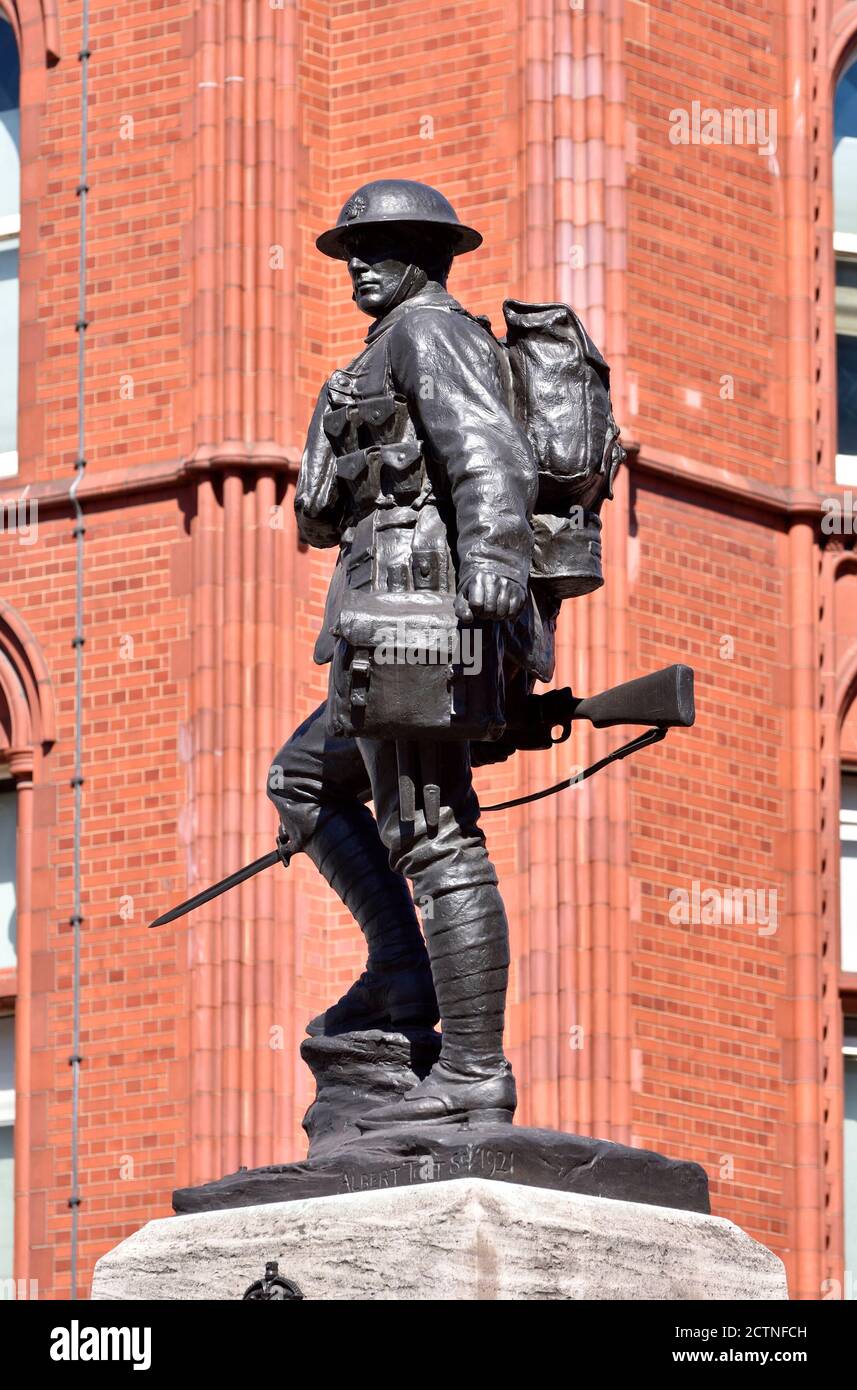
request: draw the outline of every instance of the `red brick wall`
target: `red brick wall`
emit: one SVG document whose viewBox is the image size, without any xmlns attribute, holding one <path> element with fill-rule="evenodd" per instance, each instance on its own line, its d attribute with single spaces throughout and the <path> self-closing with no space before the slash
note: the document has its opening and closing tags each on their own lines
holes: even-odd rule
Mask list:
<svg viewBox="0 0 857 1390">
<path fill-rule="evenodd" d="M 751 3 L 705 8 L 693 3 L 662 6 L 633 3 L 632 9 L 645 11 L 649 22 L 627 44 L 627 113 L 634 134 L 629 189 L 628 321 L 629 347 L 638 388 L 639 417 L 634 424 L 648 448 L 665 450 L 775 483 L 787 481 L 780 426 L 783 412 L 782 355 L 782 208 L 778 170 L 783 158 L 780 70 L 782 43 L 780 14 Z M 731 106 L 778 111 L 778 153 L 767 157 L 751 146 L 671 144 L 670 112 L 690 108 L 694 101 L 718 111 Z M 724 375 L 732 378 L 734 399 L 721 399 Z"/>
<path fill-rule="evenodd" d="M 185 495 L 173 492 L 86 508 L 84 769 L 81 1078 L 81 1290 L 95 1258 L 155 1210 L 166 1210 L 187 1139 L 186 1064 L 188 1037 L 186 970 L 174 937 L 144 930 L 154 910 L 186 887 L 188 858 L 179 825 L 186 792 L 180 733 L 187 715 L 183 683 L 189 625 L 187 590 L 173 562 L 185 534 Z M 39 1281 L 41 1296 L 61 1296 L 69 1288 L 72 909 L 75 548 L 70 507 L 41 487 L 52 479 L 68 488 L 77 451 L 76 401 L 80 155 L 80 5 L 62 7 L 62 61 L 48 73 L 45 110 L 35 111 L 35 86 L 26 69 L 34 47 L 24 49 L 23 122 L 41 114 L 37 158 L 24 171 L 20 480 L 41 494 L 35 545 L 7 531 L 0 536 L 8 599 L 45 655 L 56 705 L 58 736 L 37 773 L 33 932 L 31 1254 L 28 1276 Z M 140 20 L 133 6 L 93 6 L 89 157 L 86 435 L 87 481 L 100 472 L 175 460 L 189 365 L 182 348 L 182 310 L 187 297 L 181 239 L 188 199 L 181 177 L 181 114 L 191 79 L 180 41 L 185 6 L 169 5 Z"/>
<path fill-rule="evenodd" d="M 784 746 L 782 537 L 730 510 L 720 513 L 662 490 L 641 491 L 635 507 L 640 537 L 639 574 L 632 607 L 636 668 L 655 669 L 679 654 L 696 669 L 698 722 L 694 730 L 639 761 L 632 778 L 633 871 L 639 879 L 640 905 L 634 956 L 636 1071 L 635 1140 L 697 1160 L 710 1172 L 714 1211 L 729 1215 L 771 1247 L 782 1250 L 787 1236 L 780 1193 L 784 1175 L 781 1135 L 789 1103 L 781 1072 L 779 1029 L 786 967 L 781 946 L 786 886 L 777 850 L 788 817 L 780 774 Z M 671 920 L 675 889 L 692 893 L 694 883 L 723 902 L 730 889 L 760 892 L 758 922 L 718 923 L 714 906 L 708 920 Z M 769 920 L 769 890 L 776 894 L 777 917 Z"/>
<path fill-rule="evenodd" d="M 786 1257 L 793 1286 L 811 1298 L 839 1264 L 835 955 L 821 901 L 833 902 L 834 812 L 798 795 L 794 748 L 837 762 L 838 716 L 857 672 L 853 557 L 846 537 L 821 550 L 820 499 L 831 487 L 829 302 L 819 293 L 818 373 L 797 356 L 794 303 L 805 301 L 804 340 L 814 332 L 813 286 L 793 269 L 820 226 L 785 102 L 796 57 L 782 8 L 627 5 L 566 6 L 314 1 L 263 16 L 277 40 L 276 93 L 254 83 L 261 51 L 234 8 L 187 0 L 146 12 L 94 2 L 92 9 L 88 266 L 83 897 L 81 1291 L 96 1257 L 149 1217 L 168 1213 L 171 1187 L 241 1163 L 298 1157 L 309 1081 L 296 1052 L 304 1020 L 344 989 L 362 964 L 358 934 L 306 861 L 241 902 L 241 913 L 147 933 L 152 915 L 265 846 L 264 759 L 324 694 L 325 676 L 310 660 L 332 556 L 296 547 L 288 489 L 307 416 L 324 375 L 353 354 L 364 330 L 342 268 L 321 259 L 312 242 L 357 183 L 396 173 L 438 184 L 485 234 L 485 248 L 455 266 L 451 291 L 498 323 L 505 294 L 582 295 L 608 333 L 625 435 L 638 446 L 608 518 L 611 589 L 564 612 L 560 678 L 589 688 L 684 658 L 697 669 L 699 724 L 559 802 L 485 821 L 511 918 L 514 957 L 507 1042 L 522 1087 L 521 1119 L 620 1138 L 705 1164 L 715 1207 Z M 69 1291 L 70 1021 L 74 548 L 65 491 L 75 458 L 80 4 L 62 8 L 61 62 L 46 73 L 39 5 L 25 9 L 21 477 L 40 501 L 38 545 L 0 533 L 9 600 L 42 650 L 57 709 L 57 740 L 34 754 L 35 810 L 29 936 L 32 994 L 18 992 L 32 1057 L 28 1270 L 48 1297 Z M 691 103 L 777 108 L 780 140 L 775 159 L 749 149 L 671 145 L 669 111 Z M 779 928 L 670 922 L 670 891 L 776 890 Z M 479 775 L 484 800 L 538 788 L 615 740 L 602 736 Z M 808 961 L 794 868 L 810 837 L 819 922 L 809 949 L 815 1022 L 794 1001 Z M 272 442 L 252 397 L 274 354 L 277 432 Z M 235 187 L 261 198 L 275 180 L 272 220 L 235 222 Z M 244 743 L 230 744 L 230 701 L 248 669 Z M 280 504 L 273 551 L 258 545 L 269 496 Z M 816 606 L 805 649 L 795 646 L 802 595 Z M 569 281 L 567 239 L 584 242 L 590 262 Z M 797 1088 L 815 1085 L 813 1122 L 798 1126 Z M 267 299 L 270 242 L 289 253 Z M 238 127 L 229 80 L 244 76 L 244 127 Z M 805 1174 L 827 1143 L 827 1168 L 817 1159 L 817 1210 Z M 820 418 L 803 436 L 795 421 L 819 401 Z M 817 471 L 798 487 L 798 444 Z M 842 752 L 857 756 L 853 713 L 842 735 Z M 253 723 L 266 668 L 275 691 Z M 215 433 L 237 410 L 243 426 L 233 437 Z M 285 1046 L 270 1057 L 268 1029 L 280 1026 Z M 833 63 L 841 23 L 817 63 Z M 273 620 L 260 604 L 269 587 L 276 595 Z M 821 146 L 826 84 L 818 80 Z"/>
</svg>

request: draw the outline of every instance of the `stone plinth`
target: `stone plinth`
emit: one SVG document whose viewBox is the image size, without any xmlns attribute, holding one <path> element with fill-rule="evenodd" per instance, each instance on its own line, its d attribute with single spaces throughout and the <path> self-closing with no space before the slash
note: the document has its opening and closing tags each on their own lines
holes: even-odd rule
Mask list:
<svg viewBox="0 0 857 1390">
<path fill-rule="evenodd" d="M 267 1261 L 278 1260 L 280 1274 L 295 1282 L 308 1300 L 769 1300 L 787 1298 L 785 1272 L 779 1259 L 729 1221 L 699 1213 L 470 1177 L 359 1193 L 227 1209 L 152 1221 L 97 1262 L 91 1296 L 98 1300 L 237 1300 L 263 1274 Z"/>
</svg>

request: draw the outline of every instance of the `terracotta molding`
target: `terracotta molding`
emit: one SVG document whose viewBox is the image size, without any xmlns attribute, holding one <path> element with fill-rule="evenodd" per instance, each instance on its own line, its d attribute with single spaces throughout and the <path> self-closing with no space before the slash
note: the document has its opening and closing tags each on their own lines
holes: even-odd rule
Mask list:
<svg viewBox="0 0 857 1390">
<path fill-rule="evenodd" d="M 22 619 L 8 603 L 0 600 L 0 698 L 5 706 L 11 743 L 2 753 L 15 781 L 17 805 L 16 876 L 17 893 L 17 969 L 15 973 L 15 1073 L 16 1113 L 14 1143 L 15 1192 L 14 1277 L 26 1280 L 29 1276 L 31 1250 L 32 1164 L 31 1122 L 32 1070 L 31 1022 L 32 1000 L 32 900 L 34 790 L 44 751 L 54 739 L 55 729 L 52 688 L 39 646 Z M 3 988 L 8 989 L 9 981 L 4 977 Z"/>
<path fill-rule="evenodd" d="M 783 518 L 820 517 L 829 498 L 841 495 L 844 489 L 838 486 L 825 494 L 820 490 L 779 487 L 723 469 L 717 469 L 691 458 L 649 448 L 623 439 L 628 455 L 626 469 L 634 478 L 657 477 L 711 498 L 743 502 L 750 508 Z M 85 476 L 79 492 L 80 501 L 103 505 L 134 496 L 148 496 L 157 492 L 177 492 L 188 483 L 208 474 L 219 474 L 230 468 L 261 475 L 273 472 L 293 483 L 300 463 L 300 449 L 271 450 L 265 446 L 253 446 L 242 451 L 204 448 L 193 458 L 181 461 L 140 465 L 121 470 L 98 471 Z M 32 499 L 50 513 L 57 510 L 69 512 L 67 479 L 52 479 L 44 482 L 2 487 L 2 502 L 8 505 L 17 500 Z"/>
<path fill-rule="evenodd" d="M 834 695 L 833 704 L 836 721 L 837 735 L 840 732 L 853 702 L 857 697 L 857 640 L 851 646 L 840 662 L 834 677 Z"/>
<path fill-rule="evenodd" d="M 241 774 L 244 707 L 242 702 L 244 629 L 242 605 L 243 582 L 242 560 L 253 537 L 244 533 L 242 480 L 238 472 L 228 472 L 224 480 L 222 510 L 222 613 L 216 657 L 220 672 L 221 691 L 220 706 L 222 734 L 219 743 L 219 775 L 218 814 L 223 867 L 242 864 L 242 823 L 245 812 L 241 799 Z M 221 1162 L 225 1172 L 234 1172 L 240 1166 L 242 1018 L 242 979 L 245 963 L 252 969 L 254 940 L 251 920 L 245 943 L 246 953 L 242 958 L 242 893 L 232 892 L 219 899 L 221 944 L 220 1021 L 221 1034 L 220 1141 Z"/>
<path fill-rule="evenodd" d="M 290 438 L 294 389 L 297 93 L 297 8 L 294 0 L 286 0 L 282 8 L 247 6 L 235 0 L 199 0 L 192 22 L 194 92 L 191 133 L 195 147 L 192 181 L 193 219 L 191 231 L 192 339 L 193 362 L 192 455 L 232 453 L 226 441 Z"/>
<path fill-rule="evenodd" d="M 848 490 L 838 486 L 830 492 L 809 489 L 782 488 L 686 457 L 623 440 L 628 456 L 625 468 L 634 477 L 658 477 L 699 493 L 732 502 L 742 502 L 756 510 L 784 518 L 822 516 L 826 502 Z M 300 464 L 300 449 L 251 448 L 242 450 L 204 449 L 193 459 L 120 468 L 85 475 L 78 495 L 84 503 L 106 503 L 159 492 L 176 492 L 190 482 L 207 474 L 221 474 L 228 468 L 238 468 L 246 473 L 263 474 L 274 473 L 293 482 Z M 51 481 L 3 486 L 0 501 L 8 505 L 16 500 L 32 499 L 49 512 L 69 510 L 67 479 L 51 477 Z"/>
<path fill-rule="evenodd" d="M 52 67 L 59 63 L 62 55 L 57 0 L 42 0 L 42 9 L 44 20 L 45 57 L 47 66 Z"/>
<path fill-rule="evenodd" d="M 790 518 L 822 516 L 825 501 L 831 496 L 809 488 L 798 490 L 786 487 L 778 487 L 760 480 L 748 478 L 728 470 L 715 468 L 688 457 L 648 448 L 622 440 L 629 454 L 626 466 L 632 476 L 659 478 L 711 499 L 721 499 L 733 503 L 740 502 L 767 515 L 781 517 L 786 524 Z"/>
<path fill-rule="evenodd" d="M 820 677 L 820 707 L 817 719 L 819 762 L 817 841 L 816 855 L 820 904 L 820 999 L 821 1141 L 824 1154 L 821 1245 L 821 1278 L 842 1283 L 844 1275 L 844 1085 L 842 1058 L 843 1009 L 840 994 L 839 852 L 840 734 L 847 707 L 854 695 L 854 675 L 834 669 L 838 643 L 836 585 L 845 563 L 854 564 L 846 540 L 830 537 L 821 560 L 816 557 L 819 587 L 817 660 Z M 814 445 L 815 475 L 833 488 L 837 434 L 833 169 L 835 87 L 847 54 L 857 37 L 857 4 L 852 1 L 831 15 L 829 5 L 810 10 L 812 66 L 811 108 L 812 163 L 810 209 L 813 261 L 811 284 L 816 417 Z M 808 1282 L 805 1297 L 819 1297 Z"/>
<path fill-rule="evenodd" d="M 857 38 L 857 0 L 851 0 L 851 2 L 843 6 L 833 18 L 830 27 L 830 43 L 827 58 L 831 80 L 830 93 L 831 101 L 842 61 Z"/>
<path fill-rule="evenodd" d="M 4 687 L 10 707 L 21 711 L 19 722 L 12 725 L 12 746 L 25 750 L 39 745 L 46 749 L 56 741 L 56 717 L 53 687 L 41 648 L 22 617 L 9 602 L 0 598 L 0 650 L 12 679 Z"/>
<path fill-rule="evenodd" d="M 56 0 L 0 0 L 0 9 L 8 19 L 22 49 L 29 39 L 33 38 L 32 61 L 37 62 L 42 68 L 55 66 L 60 60 L 59 30 Z"/>
<path fill-rule="evenodd" d="M 218 676 L 222 616 L 218 570 L 220 515 L 211 478 L 202 478 L 198 486 L 196 512 L 191 524 L 193 567 L 192 614 L 192 670 L 190 694 L 190 754 L 187 765 L 190 824 L 188 830 L 188 888 L 220 878 L 218 765 L 221 736 L 221 699 Z M 222 1175 L 224 1170 L 220 1156 L 220 1123 L 216 1112 L 221 1086 L 220 1063 L 220 898 L 188 917 L 188 964 L 190 971 L 190 1127 L 189 1181 L 202 1182 Z"/>
<path fill-rule="evenodd" d="M 694 459 L 648 448 L 622 439 L 628 454 L 626 468 L 633 477 L 651 477 L 674 483 L 678 487 L 711 499 L 720 498 L 727 502 L 744 504 L 750 509 L 762 512 L 768 518 L 778 515 L 785 526 L 798 519 L 820 519 L 831 500 L 840 499 L 850 491 L 842 485 L 835 485 L 829 490 L 806 488 L 800 490 L 768 484 L 761 480 L 747 478 L 728 470 L 714 468 Z"/>
<path fill-rule="evenodd" d="M 836 666 L 836 587 L 841 555 L 831 550 L 824 556 L 821 569 L 819 623 L 822 635 L 820 674 L 820 757 L 821 761 L 819 838 L 821 847 L 820 888 L 820 919 L 822 970 L 822 1041 L 827 1040 L 823 1058 L 825 1168 L 825 1214 L 826 1230 L 824 1278 L 844 1279 L 844 1089 L 842 1083 L 842 1009 L 839 991 L 841 952 L 839 869 L 839 831 L 841 788 L 840 732 L 857 683 L 857 642 Z"/>
<path fill-rule="evenodd" d="M 249 620 L 245 625 L 244 668 L 253 672 L 243 689 L 245 740 L 242 770 L 242 800 L 253 812 L 244 827 L 243 853 L 247 862 L 263 854 L 270 846 L 274 817 L 265 790 L 271 759 L 286 730 L 279 728 L 280 711 L 275 701 L 275 671 L 279 660 L 276 586 L 276 551 L 286 541 L 270 524 L 276 503 L 277 479 L 271 474 L 259 479 L 256 489 L 246 497 L 252 541 L 245 554 L 245 580 L 244 603 Z M 247 1084 L 251 1084 L 255 1110 L 249 1135 L 242 1129 L 242 1146 L 248 1161 L 264 1165 L 276 1162 L 283 1152 L 275 1146 L 275 1105 L 276 1079 L 271 1029 L 276 1026 L 275 977 L 283 967 L 276 947 L 289 929 L 288 920 L 275 920 L 275 891 L 282 888 L 282 877 L 260 875 L 246 884 L 241 921 L 251 923 L 255 958 L 252 979 L 245 968 L 242 1001 L 247 1037 L 243 1061 Z"/>
<path fill-rule="evenodd" d="M 818 849 L 822 932 L 821 991 L 822 1025 L 821 1037 L 824 1167 L 823 1278 L 844 1283 L 844 1078 L 842 1058 L 843 1008 L 840 973 L 839 818 L 842 722 L 857 690 L 857 658 L 851 649 L 850 664 L 834 669 L 837 646 L 836 584 L 848 559 L 841 538 L 830 539 L 820 571 L 821 601 L 819 624 L 821 690 Z M 811 41 L 816 60 L 813 70 L 812 104 L 814 261 L 813 304 L 817 409 L 816 466 L 825 478 L 834 477 L 837 427 L 836 395 L 835 276 L 833 185 L 834 107 L 836 84 L 857 37 L 857 3 L 852 0 L 831 15 L 829 5 L 816 9 Z"/>
<path fill-rule="evenodd" d="M 530 1008 L 531 1042 L 515 1060 L 524 1092 L 523 1120 L 630 1139 L 630 936 L 628 904 L 627 771 L 619 767 L 603 787 L 582 786 L 573 797 L 537 806 L 532 831 L 522 839 L 526 900 L 515 903 L 522 969 L 539 982 L 539 995 L 520 1001 L 521 1009 Z M 521 7 L 521 201 L 523 295 L 533 299 L 574 302 L 614 365 L 618 401 L 624 382 L 625 310 L 621 271 L 625 233 L 624 119 L 616 119 L 624 101 L 622 11 L 620 0 L 599 0 L 578 11 L 562 0 L 525 0 Z M 627 678 L 625 543 L 628 520 L 628 479 L 623 480 L 605 526 L 612 587 L 575 606 L 574 629 L 561 622 L 557 642 L 557 683 L 593 689 Z M 583 763 L 600 755 L 605 735 L 587 729 L 580 733 L 575 756 Z M 560 776 L 560 754 L 553 753 L 548 775 Z M 570 1028 L 582 1029 L 582 1046 L 572 1046 Z M 516 774 L 526 783 L 530 775 L 524 766 Z"/>
<path fill-rule="evenodd" d="M 626 97 L 624 59 L 624 0 L 604 0 L 603 28 L 593 36 L 604 55 L 598 90 L 604 167 L 597 205 L 604 208 L 600 237 L 603 243 L 603 265 L 598 267 L 606 349 L 610 361 L 613 398 L 620 419 L 624 414 L 626 369 L 627 323 Z M 618 1142 L 631 1144 L 633 1124 L 631 1057 L 634 1039 L 632 996 L 633 929 L 630 920 L 630 808 L 631 769 L 627 763 L 618 764 L 606 787 L 608 911 L 606 926 L 610 949 L 608 995 L 605 1029 L 610 1049 L 609 1137 Z M 615 523 L 607 526 L 605 562 L 611 580 L 595 597 L 603 612 L 606 667 L 604 688 L 625 682 L 629 676 L 630 647 L 627 539 L 630 533 L 630 487 L 627 473 L 617 479 L 614 499 Z M 596 755 L 607 748 L 607 735 L 599 732 L 596 739 Z"/>
<path fill-rule="evenodd" d="M 552 146 L 553 136 L 552 67 L 554 36 L 552 0 L 547 5 L 536 0 L 520 0 L 518 19 L 520 36 L 518 84 L 519 100 L 519 182 L 520 273 L 523 298 L 542 302 L 553 298 Z M 548 872 L 540 890 L 536 884 L 537 868 L 534 861 L 534 836 L 523 831 L 519 839 L 519 869 L 513 891 L 504 889 L 512 940 L 515 1029 L 515 1045 L 508 1047 L 520 1086 L 519 1118 L 523 1124 L 549 1123 L 554 1108 L 551 1097 L 542 1108 L 539 1084 L 543 1091 L 551 1085 L 547 1070 L 539 1066 L 539 1051 L 543 1049 L 542 1030 L 532 998 L 533 966 L 540 948 L 538 917 L 544 912 L 555 887 Z M 526 767 L 512 768 L 516 792 L 530 790 L 529 772 Z M 543 980 L 544 994 L 557 993 L 555 981 Z M 539 830 L 545 823 L 539 807 Z M 516 825 L 513 812 L 509 823 Z"/>
<path fill-rule="evenodd" d="M 784 1040 L 783 1078 L 791 1103 L 791 1163 L 795 1196 L 790 1211 L 790 1290 L 799 1298 L 818 1300 L 825 1268 L 824 1167 L 822 1066 L 822 965 L 821 884 L 818 837 L 820 804 L 821 754 L 817 552 L 811 516 L 794 517 L 787 536 L 787 606 L 790 682 L 785 764 L 790 848 L 785 943 L 790 1021 Z M 815 378 L 812 234 L 815 197 L 812 166 L 816 155 L 806 135 L 813 130 L 812 19 L 809 0 L 793 0 L 785 14 L 782 92 L 784 123 L 782 193 L 784 207 L 786 424 L 791 496 L 811 496 L 817 485 L 813 382 Z"/>
<path fill-rule="evenodd" d="M 15 1082 L 16 1104 L 14 1140 L 15 1212 L 14 1227 L 14 1278 L 28 1281 L 31 1255 L 31 1228 L 33 1185 L 31 1128 L 32 1072 L 32 956 L 31 901 L 33 858 L 33 776 L 31 769 L 16 777 L 17 823 L 16 885 L 17 893 L 17 994 L 15 1004 Z"/>
<path fill-rule="evenodd" d="M 842 1059 L 843 1015 L 850 1002 L 848 977 L 841 972 L 841 932 L 839 878 L 839 811 L 841 792 L 841 727 L 857 692 L 857 645 L 853 646 L 837 670 L 832 669 L 836 646 L 835 589 L 845 558 L 840 543 L 829 546 L 822 571 L 823 607 L 820 616 L 822 651 L 822 754 L 820 830 L 823 953 L 822 1040 L 824 1078 L 825 1214 L 826 1262 L 824 1277 L 844 1284 L 845 1270 L 844 1233 L 844 1072 Z M 830 477 L 834 471 L 836 429 L 835 256 L 833 246 L 833 190 L 832 186 L 833 116 L 836 83 L 857 39 L 857 0 L 842 7 L 830 22 L 824 13 L 815 37 L 818 49 L 818 91 L 813 105 L 817 178 L 816 256 L 820 274 L 816 284 L 816 331 L 819 341 L 818 370 L 824 429 L 820 461 Z"/>
<path fill-rule="evenodd" d="M 551 800 L 532 807 L 521 842 L 522 893 L 509 903 L 514 919 L 517 978 L 524 982 L 520 1003 L 530 1022 L 523 1030 L 521 1056 L 515 1060 L 522 1084 L 522 1121 L 559 1128 L 563 1123 L 563 1077 L 569 1028 L 576 1020 L 576 999 L 563 994 L 561 961 L 567 952 L 576 955 L 577 937 L 561 938 L 570 926 L 562 892 L 555 863 L 555 848 L 559 823 L 559 808 Z M 571 62 L 572 37 L 568 7 L 561 14 L 557 0 L 526 0 L 522 14 L 522 116 L 521 137 L 523 250 L 522 267 L 526 298 L 550 301 L 558 296 L 558 239 L 560 231 L 560 183 L 556 166 L 557 126 L 563 116 L 556 95 Z M 558 675 L 563 667 L 562 631 L 557 646 Z M 515 770 L 529 790 L 529 768 Z M 549 756 L 550 780 L 555 777 L 556 753 Z M 572 1062 L 584 1053 L 573 1053 Z"/>
<path fill-rule="evenodd" d="M 228 469 L 238 469 L 245 473 L 258 474 L 274 472 L 289 479 L 296 478 L 301 453 L 295 449 L 273 450 L 267 447 L 255 449 L 251 447 L 243 451 L 201 451 L 199 456 L 181 461 L 139 465 L 128 469 L 90 473 L 84 476 L 78 495 L 81 502 L 102 505 L 126 501 L 131 497 L 143 498 L 159 492 L 178 492 L 191 481 L 223 473 Z M 0 502 L 7 505 L 18 500 L 36 500 L 41 510 L 71 512 L 67 479 L 57 479 L 2 488 Z"/>
<path fill-rule="evenodd" d="M 273 1017 L 264 1031 L 273 1075 L 272 1126 L 274 1161 L 280 1161 L 289 1152 L 300 1116 L 299 1096 L 309 1091 L 309 1073 L 299 1056 L 298 1045 L 307 1016 L 298 1009 L 297 986 L 303 935 L 307 929 L 305 904 L 298 900 L 295 866 L 279 877 L 273 872 L 259 877 L 260 911 L 263 922 L 273 919 L 274 941 L 272 945 L 273 975 L 271 990 Z M 271 591 L 274 608 L 265 611 L 265 631 L 270 621 L 276 626 L 276 646 L 273 638 L 269 649 L 277 658 L 265 679 L 265 689 L 272 682 L 276 723 L 270 743 L 260 742 L 260 763 L 264 763 L 263 777 L 257 785 L 260 790 L 267 784 L 268 770 L 281 742 L 297 725 L 297 687 L 306 654 L 297 636 L 300 621 L 297 524 L 290 489 L 280 502 L 283 527 L 273 544 L 274 585 Z M 266 832 L 260 851 L 269 847 L 270 805 L 266 795 L 260 824 Z M 277 1052 L 271 1048 L 270 1022 L 283 1029 L 283 1046 Z M 283 612 L 293 613 L 293 621 L 284 624 L 276 619 Z M 259 738 L 269 737 L 264 721 L 259 728 Z"/>
<path fill-rule="evenodd" d="M 188 796 L 190 811 L 188 892 L 270 849 L 276 818 L 265 794 L 267 769 L 284 732 L 294 725 L 293 633 L 278 622 L 278 613 L 294 604 L 293 569 L 297 546 L 294 519 L 284 498 L 277 507 L 279 478 L 272 472 L 247 479 L 236 470 L 227 473 L 219 497 L 209 476 L 200 479 L 191 529 L 194 574 L 190 741 Z M 271 1028 L 282 1025 L 289 1040 L 297 1034 L 293 1013 L 295 954 L 291 874 L 285 884 L 271 873 L 207 904 L 188 920 L 192 1019 L 190 1180 L 202 1181 L 244 1165 L 282 1161 L 293 1134 L 293 1076 L 276 1072 Z"/>
<path fill-rule="evenodd" d="M 198 0 L 190 29 L 193 58 L 191 283 L 192 397 L 187 462 L 158 476 L 161 489 L 191 482 L 198 496 L 192 531 L 194 577 L 191 700 L 192 751 L 189 766 L 191 882 L 210 881 L 268 848 L 276 822 L 265 794 L 265 772 L 281 735 L 280 720 L 292 714 L 275 705 L 275 643 L 281 632 L 275 616 L 295 601 L 291 592 L 274 597 L 277 569 L 295 535 L 272 530 L 277 497 L 296 476 L 300 452 L 273 441 L 294 438 L 296 308 L 297 5 L 248 7 L 239 0 Z M 292 1093 L 288 1079 L 275 1076 L 269 1029 L 276 1023 L 277 977 L 293 965 L 291 898 L 265 879 L 211 902 L 190 924 L 193 1031 L 190 1062 L 191 1182 L 207 1179 L 239 1167 L 283 1158 L 282 1145 L 292 1132 Z"/>
</svg>

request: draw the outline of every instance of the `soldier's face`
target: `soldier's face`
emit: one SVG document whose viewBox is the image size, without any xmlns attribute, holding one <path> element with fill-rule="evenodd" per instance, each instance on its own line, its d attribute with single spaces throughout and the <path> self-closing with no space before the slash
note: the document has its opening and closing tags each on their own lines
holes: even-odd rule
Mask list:
<svg viewBox="0 0 857 1390">
<path fill-rule="evenodd" d="M 349 257 L 347 264 L 357 305 L 366 314 L 373 317 L 382 317 L 390 307 L 410 264 L 419 264 L 417 247 L 409 246 L 403 238 L 379 232 L 366 236 L 355 235 L 348 243 Z"/>
</svg>

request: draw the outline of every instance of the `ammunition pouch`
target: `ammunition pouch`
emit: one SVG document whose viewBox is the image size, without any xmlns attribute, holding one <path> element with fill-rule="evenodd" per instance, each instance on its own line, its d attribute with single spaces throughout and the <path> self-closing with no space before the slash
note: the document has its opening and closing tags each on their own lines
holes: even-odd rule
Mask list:
<svg viewBox="0 0 857 1390">
<path fill-rule="evenodd" d="M 328 704 L 328 730 L 333 736 L 444 741 L 496 739 L 505 728 L 501 623 L 460 624 L 451 594 L 423 590 L 409 593 L 350 591 L 334 628 L 335 648 L 331 665 Z"/>
<path fill-rule="evenodd" d="M 336 474 L 345 484 L 349 493 L 354 514 L 359 517 L 367 514 L 378 506 L 407 505 L 419 496 L 422 485 L 422 454 L 419 441 L 411 441 L 372 445 L 336 457 Z"/>
<path fill-rule="evenodd" d="M 332 444 L 342 438 L 348 429 L 352 427 L 359 430 L 361 426 L 369 427 L 374 431 L 379 430 L 401 414 L 402 408 L 406 409 L 404 401 L 392 395 L 385 394 L 358 399 L 340 407 L 329 410 L 324 414 L 323 425 L 326 434 Z"/>
</svg>

